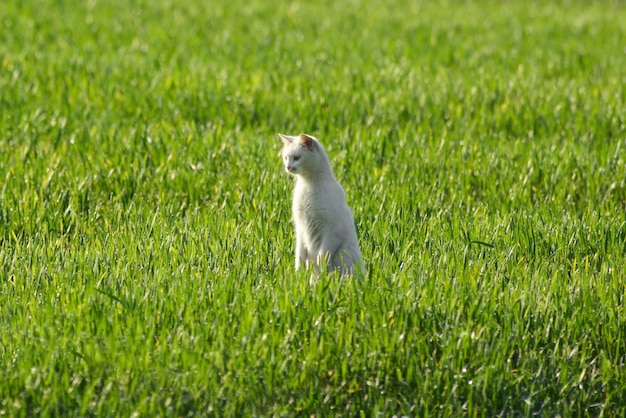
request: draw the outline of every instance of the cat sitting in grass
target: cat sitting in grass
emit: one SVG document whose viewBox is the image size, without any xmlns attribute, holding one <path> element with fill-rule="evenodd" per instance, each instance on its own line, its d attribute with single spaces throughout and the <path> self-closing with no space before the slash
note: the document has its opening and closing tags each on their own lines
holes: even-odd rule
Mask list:
<svg viewBox="0 0 626 418">
<path fill-rule="evenodd" d="M 291 136 L 279 134 L 283 141 L 282 157 L 285 170 L 296 178 L 293 199 L 293 217 L 296 233 L 295 266 L 297 271 L 302 265 L 314 267 L 316 274 L 322 270 L 337 271 L 341 275 L 363 273 L 363 266 L 360 260 L 360 250 L 352 213 L 346 202 L 344 191 L 335 178 L 327 155 L 321 143 L 315 138 L 306 134 Z"/>
</svg>

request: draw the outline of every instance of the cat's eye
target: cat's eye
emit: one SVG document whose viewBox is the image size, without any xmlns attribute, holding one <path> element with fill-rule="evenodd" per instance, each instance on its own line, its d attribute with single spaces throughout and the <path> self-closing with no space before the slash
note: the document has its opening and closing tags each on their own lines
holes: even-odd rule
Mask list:
<svg viewBox="0 0 626 418">
<path fill-rule="evenodd" d="M 293 157 L 294 161 L 298 161 L 301 157 L 299 156 L 295 156 Z"/>
</svg>

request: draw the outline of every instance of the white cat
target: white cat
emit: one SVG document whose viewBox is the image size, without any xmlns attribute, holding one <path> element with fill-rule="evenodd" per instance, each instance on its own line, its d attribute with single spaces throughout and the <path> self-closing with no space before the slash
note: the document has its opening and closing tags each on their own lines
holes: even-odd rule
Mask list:
<svg viewBox="0 0 626 418">
<path fill-rule="evenodd" d="M 296 233 L 295 267 L 297 271 L 303 263 L 307 266 L 312 265 L 318 274 L 324 266 L 330 271 L 337 271 L 341 274 L 363 273 L 363 266 L 360 260 L 360 250 L 352 213 L 346 202 L 345 193 L 334 177 L 327 154 L 319 141 L 310 135 L 291 136 L 279 134 L 284 143 L 282 154 L 285 170 L 296 178 L 293 200 L 293 217 Z"/>
</svg>

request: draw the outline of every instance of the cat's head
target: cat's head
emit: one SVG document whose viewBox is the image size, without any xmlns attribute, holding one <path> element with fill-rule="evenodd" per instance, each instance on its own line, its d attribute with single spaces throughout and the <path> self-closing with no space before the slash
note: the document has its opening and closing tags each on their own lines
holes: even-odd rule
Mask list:
<svg viewBox="0 0 626 418">
<path fill-rule="evenodd" d="M 279 134 L 283 142 L 282 157 L 285 170 L 289 173 L 295 175 L 306 175 L 319 170 L 319 168 L 328 164 L 323 164 L 325 156 L 323 148 L 317 139 L 307 134 L 301 134 L 298 136 L 292 136 Z"/>
</svg>

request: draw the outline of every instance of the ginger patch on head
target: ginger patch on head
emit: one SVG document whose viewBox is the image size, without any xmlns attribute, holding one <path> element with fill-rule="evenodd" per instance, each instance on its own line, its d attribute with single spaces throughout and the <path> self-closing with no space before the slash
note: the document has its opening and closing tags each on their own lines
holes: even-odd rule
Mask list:
<svg viewBox="0 0 626 418">
<path fill-rule="evenodd" d="M 314 149 L 313 148 L 313 138 L 305 134 L 300 134 L 299 140 L 300 138 L 300 143 L 310 150 Z"/>
</svg>

